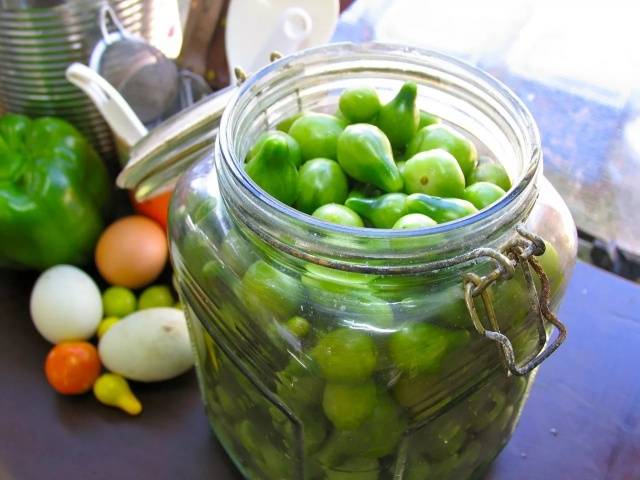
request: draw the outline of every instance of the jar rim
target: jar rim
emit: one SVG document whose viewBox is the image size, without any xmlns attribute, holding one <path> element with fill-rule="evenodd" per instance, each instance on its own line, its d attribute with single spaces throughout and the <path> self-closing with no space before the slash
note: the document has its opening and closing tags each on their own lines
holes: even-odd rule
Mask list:
<svg viewBox="0 0 640 480">
<path fill-rule="evenodd" d="M 229 173 L 234 187 L 242 189 L 244 201 L 254 202 L 254 206 L 275 213 L 282 214 L 308 228 L 326 235 L 346 235 L 362 240 L 416 239 L 472 228 L 508 209 L 527 191 L 531 191 L 542 165 L 542 152 L 539 131 L 531 113 L 513 91 L 493 76 L 474 66 L 453 57 L 431 50 L 384 42 L 353 43 L 343 42 L 306 49 L 275 61 L 250 76 L 233 94 L 222 116 L 219 133 L 216 143 L 216 161 L 223 176 Z M 231 126 L 234 111 L 243 97 L 255 94 L 257 85 L 268 77 L 313 55 L 334 55 L 345 51 L 352 54 L 362 53 L 404 57 L 435 61 L 466 75 L 466 79 L 491 89 L 493 97 L 516 111 L 527 127 L 526 135 L 529 142 L 531 152 L 528 165 L 524 166 L 518 181 L 502 198 L 490 206 L 473 215 L 434 226 L 403 230 L 383 229 L 347 226 L 329 223 L 311 216 L 283 203 L 266 193 L 246 174 L 241 161 L 233 147 L 235 131 Z M 253 231 L 255 226 L 249 225 Z"/>
</svg>

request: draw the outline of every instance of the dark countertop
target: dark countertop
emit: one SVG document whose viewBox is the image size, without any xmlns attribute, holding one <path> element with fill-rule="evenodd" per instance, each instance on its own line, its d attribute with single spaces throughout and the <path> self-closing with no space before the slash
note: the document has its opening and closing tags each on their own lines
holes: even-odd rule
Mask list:
<svg viewBox="0 0 640 480">
<path fill-rule="evenodd" d="M 194 373 L 190 373 L 173 381 L 152 385 L 133 385 L 145 409 L 140 417 L 132 418 L 117 410 L 102 406 L 90 395 L 77 398 L 58 396 L 46 383 L 42 364 L 50 346 L 36 333 L 28 315 L 28 297 L 35 275 L 0 271 L 0 294 L 2 334 L 0 338 L 0 480 L 29 480 L 74 478 L 89 479 L 198 479 L 239 480 L 239 476 L 211 433 L 203 411 Z M 568 341 L 541 368 L 530 398 L 514 436 L 497 460 L 488 478 L 492 480 L 604 480 L 637 480 L 640 476 L 640 376 L 637 371 L 640 360 L 640 286 L 579 262 L 559 314 L 569 327 Z"/>
</svg>

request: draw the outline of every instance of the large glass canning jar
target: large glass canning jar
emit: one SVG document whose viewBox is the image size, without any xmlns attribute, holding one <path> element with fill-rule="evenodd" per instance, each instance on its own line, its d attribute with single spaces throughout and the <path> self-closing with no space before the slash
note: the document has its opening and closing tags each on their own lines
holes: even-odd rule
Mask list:
<svg viewBox="0 0 640 480">
<path fill-rule="evenodd" d="M 564 338 L 564 328 L 553 315 L 575 262 L 576 250 L 575 227 L 564 203 L 542 175 L 542 150 L 534 119 L 508 89 L 481 71 L 433 52 L 380 44 L 359 45 L 339 44 L 309 50 L 277 61 L 249 78 L 233 96 L 222 117 L 214 154 L 195 164 L 176 187 L 170 219 L 171 251 L 178 286 L 187 311 L 203 399 L 215 433 L 244 476 L 253 479 L 459 479 L 479 477 L 506 443 L 518 419 L 537 366 Z M 515 185 L 504 198 L 474 216 L 420 230 L 378 230 L 330 225 L 294 210 L 262 192 L 244 173 L 242 161 L 260 133 L 301 110 L 335 112 L 339 94 L 345 87 L 372 85 L 387 99 L 408 79 L 419 84 L 419 105 L 472 137 L 481 152 L 503 162 Z"/>
</svg>

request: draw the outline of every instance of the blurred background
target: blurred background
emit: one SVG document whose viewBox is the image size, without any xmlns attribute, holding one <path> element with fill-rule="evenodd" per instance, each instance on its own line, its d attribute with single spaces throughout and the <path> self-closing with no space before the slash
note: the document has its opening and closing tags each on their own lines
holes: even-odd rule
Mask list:
<svg viewBox="0 0 640 480">
<path fill-rule="evenodd" d="M 318 0 L 20 0 L 0 0 L 0 109 L 38 115 L 55 114 L 71 120 L 89 136 L 104 156 L 114 155 L 115 149 L 110 130 L 87 96 L 64 79 L 64 70 L 70 61 L 88 62 L 105 35 L 95 20 L 100 7 L 109 4 L 126 31 L 149 42 L 186 72 L 162 115 L 143 119 L 149 129 L 200 98 L 232 83 L 234 66 L 251 72 L 268 62 L 267 50 L 291 51 L 327 41 L 386 41 L 413 45 L 448 53 L 486 70 L 514 89 L 538 121 L 544 146 L 545 174 L 564 197 L 579 227 L 581 258 L 632 280 L 640 279 L 640 223 L 636 212 L 640 207 L 640 59 L 636 46 L 640 44 L 640 4 L 623 0 L 568 2 L 545 0 L 447 0 L 340 0 Z M 310 16 L 301 18 L 312 35 L 288 45 L 270 33 L 283 11 L 293 8 L 306 9 Z M 117 33 L 117 25 L 107 24 L 106 34 Z"/>
</svg>

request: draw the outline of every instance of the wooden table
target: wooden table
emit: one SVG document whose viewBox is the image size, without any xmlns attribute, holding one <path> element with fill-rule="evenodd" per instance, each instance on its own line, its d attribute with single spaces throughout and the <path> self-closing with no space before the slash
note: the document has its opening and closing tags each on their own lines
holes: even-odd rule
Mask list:
<svg viewBox="0 0 640 480">
<path fill-rule="evenodd" d="M 119 411 L 101 406 L 89 395 L 76 398 L 58 396 L 47 384 L 42 371 L 43 361 L 50 346 L 37 334 L 30 320 L 28 309 L 29 292 L 35 278 L 32 274 L 0 272 L 0 319 L 3 329 L 0 339 L 0 480 L 82 479 L 129 480 L 199 479 L 241 480 L 210 431 L 201 403 L 194 373 L 190 373 L 176 380 L 155 385 L 134 385 L 144 407 L 143 415 L 134 419 Z M 560 312 L 569 329 L 569 340 L 542 367 L 514 437 L 496 461 L 488 478 L 492 480 L 637 480 L 640 476 L 640 359 L 640 287 L 581 262 L 577 267 Z"/>
</svg>

